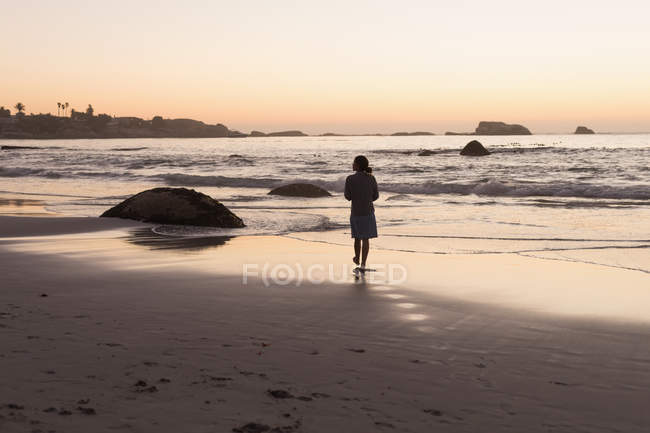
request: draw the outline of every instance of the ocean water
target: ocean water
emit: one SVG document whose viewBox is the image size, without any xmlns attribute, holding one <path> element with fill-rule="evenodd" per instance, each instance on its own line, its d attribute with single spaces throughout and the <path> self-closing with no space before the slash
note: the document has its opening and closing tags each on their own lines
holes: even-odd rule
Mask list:
<svg viewBox="0 0 650 433">
<path fill-rule="evenodd" d="M 342 195 L 345 177 L 350 174 L 353 157 L 362 153 L 370 159 L 381 190 L 376 209 L 380 237 L 372 243 L 377 248 L 440 254 L 516 253 L 552 260 L 580 261 L 650 273 L 650 134 L 628 135 L 547 135 L 492 137 L 434 136 L 408 137 L 289 137 L 230 139 L 126 139 L 104 140 L 0 140 L 1 146 L 27 146 L 35 149 L 4 149 L 0 151 L 0 193 L 44 201 L 47 210 L 65 215 L 96 216 L 132 194 L 155 186 L 182 186 L 196 189 L 220 200 L 245 220 L 246 228 L 228 230 L 165 226 L 157 227 L 155 231 L 165 236 L 286 235 L 310 241 L 349 244 L 349 205 Z M 329 190 L 333 197 L 314 199 L 295 199 L 267 195 L 271 188 L 291 182 L 312 182 Z M 459 156 L 459 150 L 472 138 L 476 138 L 494 153 L 490 156 L 475 158 Z M 421 149 L 434 150 L 434 156 L 418 156 Z"/>
</svg>

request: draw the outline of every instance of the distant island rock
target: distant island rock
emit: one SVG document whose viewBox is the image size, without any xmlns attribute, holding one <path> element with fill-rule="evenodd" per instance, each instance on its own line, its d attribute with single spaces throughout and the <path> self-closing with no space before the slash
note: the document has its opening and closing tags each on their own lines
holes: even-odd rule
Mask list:
<svg viewBox="0 0 650 433">
<path fill-rule="evenodd" d="M 276 195 L 294 197 L 307 197 L 311 198 L 316 197 L 321 197 L 332 196 L 327 190 L 312 184 L 302 183 L 295 183 L 282 186 L 274 189 L 267 194 L 272 195 Z"/>
<path fill-rule="evenodd" d="M 436 154 L 436 152 L 428 149 L 423 149 L 425 150 L 422 150 L 416 155 L 421 156 L 431 156 Z"/>
<path fill-rule="evenodd" d="M 574 134 L 594 134 L 596 133 L 592 130 L 584 126 L 578 126 L 576 129 Z"/>
<path fill-rule="evenodd" d="M 162 187 L 143 191 L 129 198 L 103 213 L 100 217 L 113 217 L 130 219 L 140 221 L 167 224 L 202 226 L 229 228 L 238 228 L 245 227 L 244 222 L 224 205 L 210 197 L 197 191 L 184 188 L 176 188 Z"/>
<path fill-rule="evenodd" d="M 480 142 L 476 140 L 472 140 L 461 150 L 460 155 L 467 156 L 483 156 L 490 155 L 490 153 Z"/>
<path fill-rule="evenodd" d="M 426 132 L 418 131 L 416 132 L 397 132 L 390 135 L 393 136 L 431 136 L 435 135 L 435 134 L 431 132 Z"/>
<path fill-rule="evenodd" d="M 525 127 L 521 125 L 515 124 L 507 124 L 503 122 L 481 121 L 475 131 L 475 135 L 531 135 L 531 132 Z"/>
<path fill-rule="evenodd" d="M 259 131 L 251 131 L 249 137 L 301 137 L 309 135 L 297 130 L 289 130 L 287 131 L 282 131 L 276 132 L 266 133 Z"/>
<path fill-rule="evenodd" d="M 503 122 L 487 121 L 481 121 L 473 133 L 469 132 L 445 132 L 445 135 L 449 136 L 468 135 L 532 135 L 530 131 L 524 126 L 517 124 L 507 124 Z"/>
<path fill-rule="evenodd" d="M 291 130 L 287 131 L 283 131 L 268 133 L 267 136 L 272 137 L 299 137 L 308 136 L 308 135 L 300 131 L 296 130 Z"/>
</svg>

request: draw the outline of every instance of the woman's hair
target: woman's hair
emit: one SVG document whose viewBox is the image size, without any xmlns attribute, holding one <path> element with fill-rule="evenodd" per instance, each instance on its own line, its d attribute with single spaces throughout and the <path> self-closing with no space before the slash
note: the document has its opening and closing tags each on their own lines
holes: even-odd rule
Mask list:
<svg viewBox="0 0 650 433">
<path fill-rule="evenodd" d="M 354 164 L 356 164 L 360 171 L 370 174 L 372 173 L 372 169 L 369 165 L 369 161 L 366 157 L 362 155 L 357 155 L 354 160 Z"/>
</svg>

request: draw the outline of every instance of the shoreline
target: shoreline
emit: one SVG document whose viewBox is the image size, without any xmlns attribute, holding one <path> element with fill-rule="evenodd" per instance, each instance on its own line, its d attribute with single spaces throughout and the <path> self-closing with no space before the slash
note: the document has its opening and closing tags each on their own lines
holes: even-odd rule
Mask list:
<svg viewBox="0 0 650 433">
<path fill-rule="evenodd" d="M 380 264 L 387 258 L 408 267 L 409 281 L 395 285 L 349 279 L 335 283 L 268 285 L 253 277 L 243 285 L 242 264 L 340 263 L 349 249 L 274 236 L 234 237 L 216 245 L 173 245 L 136 235 L 147 231 L 146 226 L 128 221 L 118 228 L 109 218 L 82 219 L 87 226 L 101 230 L 89 232 L 73 218 L 1 217 L 2 227 L 9 218 L 20 220 L 61 221 L 40 231 L 41 236 L 0 237 L 0 264 L 7 290 L 0 292 L 0 330 L 5 336 L 0 366 L 6 373 L 0 381 L 13 408 L 0 408 L 0 429 L 13 433 L 29 428 L 74 432 L 108 430 L 175 432 L 231 431 L 252 422 L 289 432 L 370 431 L 428 432 L 438 428 L 456 432 L 484 431 L 645 431 L 650 419 L 645 407 L 650 349 L 638 343 L 650 337 L 650 325 L 643 321 L 606 319 L 607 315 L 551 314 L 529 306 L 543 303 L 551 289 L 594 308 L 593 282 L 601 279 L 601 288 L 641 281 L 626 271 L 611 271 L 588 265 L 545 263 L 536 284 L 528 277 L 534 259 L 466 256 L 426 267 L 420 254 L 372 251 L 371 262 Z M 628 294 L 640 309 L 648 306 L 639 286 Z M 613 290 L 597 295 L 614 303 L 622 296 Z M 586 291 L 567 292 L 566 282 L 584 286 Z M 76 227 L 76 232 L 54 236 L 65 226 Z M 546 275 L 554 269 L 560 277 Z M 565 267 L 576 274 L 567 277 Z M 428 258 L 439 263 L 441 256 Z"/>
</svg>

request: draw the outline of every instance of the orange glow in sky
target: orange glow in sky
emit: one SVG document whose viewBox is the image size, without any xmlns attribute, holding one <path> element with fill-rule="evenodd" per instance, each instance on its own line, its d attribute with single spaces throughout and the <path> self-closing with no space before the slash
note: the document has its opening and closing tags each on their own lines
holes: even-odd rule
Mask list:
<svg viewBox="0 0 650 433">
<path fill-rule="evenodd" d="M 568 132 L 583 124 L 601 132 L 650 132 L 650 28 L 646 23 L 650 10 L 647 2 L 622 0 L 617 2 L 569 1 L 524 2 L 511 0 L 475 1 L 181 1 L 43 2 L 27 0 L 3 3 L 0 24 L 5 38 L 0 50 L 0 105 L 11 107 L 20 100 L 29 112 L 56 112 L 56 102 L 66 102 L 81 111 L 91 102 L 98 113 L 149 118 L 155 115 L 190 118 L 221 124 L 240 131 L 298 129 L 311 133 L 334 132 L 361 133 L 405 131 L 471 131 L 481 119 L 524 124 L 535 132 Z"/>
</svg>

